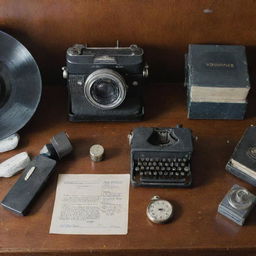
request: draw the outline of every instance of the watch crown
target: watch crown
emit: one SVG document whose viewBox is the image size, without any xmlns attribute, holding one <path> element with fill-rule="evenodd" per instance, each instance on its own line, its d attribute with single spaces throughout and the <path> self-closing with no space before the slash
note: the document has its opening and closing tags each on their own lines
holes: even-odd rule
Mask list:
<svg viewBox="0 0 256 256">
<path fill-rule="evenodd" d="M 156 195 L 151 198 L 152 202 L 153 200 L 157 200 L 161 198 L 157 195 Z"/>
</svg>

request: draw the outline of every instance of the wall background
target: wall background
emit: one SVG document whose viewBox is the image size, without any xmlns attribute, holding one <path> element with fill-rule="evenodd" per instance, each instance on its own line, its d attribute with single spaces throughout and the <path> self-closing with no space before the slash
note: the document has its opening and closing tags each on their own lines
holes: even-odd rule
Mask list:
<svg viewBox="0 0 256 256">
<path fill-rule="evenodd" d="M 65 63 L 65 50 L 74 43 L 86 43 L 90 46 L 114 46 L 118 38 L 122 47 L 135 43 L 145 49 L 146 59 L 150 66 L 151 80 L 158 81 L 183 82 L 184 57 L 188 43 L 205 43 L 238 44 L 246 45 L 250 70 L 255 72 L 256 54 L 256 0 L 250 0 L 116 0 L 0 0 L 0 29 L 14 36 L 28 48 L 37 61 L 45 83 L 63 85 L 61 68 Z M 255 80 L 252 72 L 251 79 Z"/>
</svg>

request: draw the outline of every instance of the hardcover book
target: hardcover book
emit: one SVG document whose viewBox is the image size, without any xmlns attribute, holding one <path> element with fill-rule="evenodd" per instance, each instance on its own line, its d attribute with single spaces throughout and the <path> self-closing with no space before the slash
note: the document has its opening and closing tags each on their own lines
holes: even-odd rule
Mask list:
<svg viewBox="0 0 256 256">
<path fill-rule="evenodd" d="M 197 45 L 191 44 L 186 59 L 186 79 L 188 98 L 188 118 L 197 119 L 243 119 L 246 109 L 247 102 L 246 98 L 250 88 L 249 77 L 248 73 L 246 55 L 244 46 L 221 45 Z"/>
<path fill-rule="evenodd" d="M 226 170 L 233 174 L 234 175 L 242 179 L 255 186 L 256 186 L 256 127 L 254 126 L 250 126 L 245 132 L 235 148 L 235 149 L 229 161 L 226 166 Z"/>
</svg>

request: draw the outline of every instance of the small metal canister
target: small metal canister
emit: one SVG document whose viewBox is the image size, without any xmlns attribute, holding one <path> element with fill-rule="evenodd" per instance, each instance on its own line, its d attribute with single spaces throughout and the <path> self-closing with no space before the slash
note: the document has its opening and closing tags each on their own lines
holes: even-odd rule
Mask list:
<svg viewBox="0 0 256 256">
<path fill-rule="evenodd" d="M 91 145 L 90 152 L 90 157 L 92 161 L 97 162 L 102 161 L 104 156 L 104 149 L 102 145 L 96 144 L 92 146 Z"/>
</svg>

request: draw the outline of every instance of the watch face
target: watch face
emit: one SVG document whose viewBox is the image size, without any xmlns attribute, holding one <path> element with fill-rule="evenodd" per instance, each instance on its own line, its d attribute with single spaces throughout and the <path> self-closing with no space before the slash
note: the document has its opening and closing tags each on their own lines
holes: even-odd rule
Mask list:
<svg viewBox="0 0 256 256">
<path fill-rule="evenodd" d="M 168 222 L 171 218 L 173 214 L 173 207 L 169 201 L 160 199 L 158 200 L 153 200 L 149 205 L 147 209 L 147 215 L 150 220 L 155 223 L 164 223 Z"/>
</svg>

